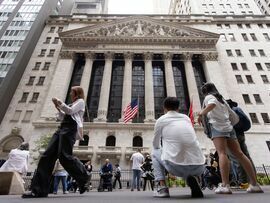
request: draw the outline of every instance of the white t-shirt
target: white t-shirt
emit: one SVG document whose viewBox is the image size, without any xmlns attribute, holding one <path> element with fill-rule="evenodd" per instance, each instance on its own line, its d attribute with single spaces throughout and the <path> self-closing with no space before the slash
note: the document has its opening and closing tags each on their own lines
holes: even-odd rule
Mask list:
<svg viewBox="0 0 270 203">
<path fill-rule="evenodd" d="M 233 128 L 229 119 L 229 115 L 228 106 L 227 108 L 226 104 L 223 104 L 218 101 L 215 96 L 209 94 L 205 97 L 204 102 L 205 106 L 209 105 L 210 104 L 215 104 L 216 106 L 214 109 L 209 112 L 208 112 L 207 116 L 209 120 L 209 123 L 211 123 L 213 128 L 214 128 L 219 131 L 224 132 L 231 132 Z"/>
<path fill-rule="evenodd" d="M 141 165 L 143 164 L 144 160 L 144 158 L 142 154 L 138 152 L 137 152 L 133 154 L 132 153 L 131 159 L 129 159 L 133 161 L 132 168 L 132 169 L 141 170 Z"/>
<path fill-rule="evenodd" d="M 181 114 L 175 111 L 169 111 L 164 115 L 159 118 L 156 122 L 154 132 L 153 148 L 157 149 L 161 148 L 161 160 L 165 160 L 170 162 L 176 165 L 201 165 L 205 163 L 205 158 L 201 150 L 198 140 L 191 122 L 189 117 L 183 114 Z M 162 139 L 162 148 L 160 144 Z"/>
</svg>

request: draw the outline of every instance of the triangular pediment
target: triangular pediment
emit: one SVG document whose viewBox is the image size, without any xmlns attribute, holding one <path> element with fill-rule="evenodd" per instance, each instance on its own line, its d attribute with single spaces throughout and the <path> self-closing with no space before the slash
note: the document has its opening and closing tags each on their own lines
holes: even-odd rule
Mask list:
<svg viewBox="0 0 270 203">
<path fill-rule="evenodd" d="M 161 20 L 153 19 L 151 17 L 141 16 L 133 16 L 122 19 L 117 19 L 113 21 L 105 23 L 101 23 L 97 25 L 80 28 L 63 32 L 59 34 L 61 39 L 64 43 L 72 40 L 87 41 L 95 40 L 101 41 L 105 43 L 112 40 L 116 42 L 126 42 L 130 39 L 136 42 L 147 42 L 148 39 L 153 42 L 164 39 L 168 42 L 187 41 L 210 41 L 215 44 L 220 36 L 217 34 L 201 30 L 177 24 L 178 23 L 165 22 Z"/>
</svg>

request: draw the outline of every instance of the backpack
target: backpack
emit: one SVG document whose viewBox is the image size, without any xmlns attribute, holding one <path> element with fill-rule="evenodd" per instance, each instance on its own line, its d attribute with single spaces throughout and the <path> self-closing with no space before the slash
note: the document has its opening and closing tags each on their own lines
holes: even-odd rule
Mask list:
<svg viewBox="0 0 270 203">
<path fill-rule="evenodd" d="M 233 107 L 233 111 L 239 116 L 239 121 L 235 126 L 234 124 L 234 129 L 238 132 L 243 132 L 247 131 L 251 128 L 251 124 L 250 120 L 246 114 L 238 107 Z"/>
</svg>

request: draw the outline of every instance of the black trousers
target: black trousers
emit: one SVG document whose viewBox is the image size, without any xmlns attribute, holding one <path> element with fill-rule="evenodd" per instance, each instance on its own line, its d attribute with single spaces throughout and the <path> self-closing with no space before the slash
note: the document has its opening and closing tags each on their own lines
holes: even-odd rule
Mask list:
<svg viewBox="0 0 270 203">
<path fill-rule="evenodd" d="M 39 196 L 46 196 L 49 192 L 49 181 L 53 171 L 56 160 L 59 159 L 60 163 L 65 169 L 71 177 L 72 176 L 76 180 L 79 186 L 85 184 L 88 179 L 88 175 L 86 170 L 84 166 L 79 159 L 75 158 L 72 154 L 73 146 L 75 142 L 75 138 L 77 131 L 77 125 L 75 121 L 68 115 L 66 115 L 59 128 L 53 135 L 49 143 L 47 148 L 40 158 L 36 172 L 32 180 L 31 187 L 32 192 Z"/>
<path fill-rule="evenodd" d="M 115 177 L 113 184 L 113 188 L 115 188 L 116 184 L 117 180 L 118 181 L 119 187 L 119 189 L 122 189 L 122 185 L 121 182 L 120 177 Z"/>
<path fill-rule="evenodd" d="M 151 182 L 150 183 L 150 184 L 152 191 L 154 190 L 154 186 L 153 179 L 150 179 L 145 177 L 144 180 L 143 191 L 147 190 L 146 189 L 147 181 Z"/>
</svg>

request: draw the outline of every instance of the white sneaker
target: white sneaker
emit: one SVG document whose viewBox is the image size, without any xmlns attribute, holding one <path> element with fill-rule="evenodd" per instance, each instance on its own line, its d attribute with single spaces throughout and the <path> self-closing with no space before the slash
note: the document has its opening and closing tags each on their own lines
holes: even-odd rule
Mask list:
<svg viewBox="0 0 270 203">
<path fill-rule="evenodd" d="M 169 190 L 167 187 L 163 186 L 162 187 L 158 186 L 157 186 L 154 191 L 153 197 L 157 197 L 162 198 L 170 197 Z"/>
<path fill-rule="evenodd" d="M 221 183 L 219 183 L 218 187 L 215 191 L 216 194 L 232 194 L 232 192 L 229 185 L 223 186 L 223 184 Z"/>
<path fill-rule="evenodd" d="M 248 189 L 247 187 L 247 192 L 250 193 L 263 193 L 264 192 L 258 184 L 254 186 L 253 185 L 249 185 Z"/>
</svg>

